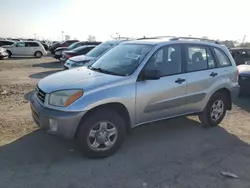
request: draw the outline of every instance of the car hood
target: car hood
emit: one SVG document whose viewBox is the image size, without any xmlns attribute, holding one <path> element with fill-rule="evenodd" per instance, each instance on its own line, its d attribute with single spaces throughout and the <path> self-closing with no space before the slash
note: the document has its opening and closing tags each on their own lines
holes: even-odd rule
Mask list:
<svg viewBox="0 0 250 188">
<path fill-rule="evenodd" d="M 5 46 L 0 46 L 3 48 L 11 48 L 11 45 L 3 45 Z"/>
<path fill-rule="evenodd" d="M 241 65 L 237 66 L 238 71 L 240 75 L 246 75 L 246 74 L 250 75 L 250 65 Z"/>
<path fill-rule="evenodd" d="M 54 50 L 56 51 L 63 50 L 67 50 L 69 48 L 67 47 L 59 47 Z"/>
<path fill-rule="evenodd" d="M 117 82 L 121 80 L 126 78 L 126 77 L 110 75 L 108 74 L 104 74 L 99 72 L 93 71 L 85 67 L 80 67 L 82 68 L 72 69 L 55 73 L 42 79 L 38 82 L 38 87 L 42 90 L 47 93 L 50 93 L 58 90 L 71 89 L 76 89 L 80 88 L 85 90 L 83 91 L 87 91 L 95 88 L 102 87 L 113 82 Z"/>
<path fill-rule="evenodd" d="M 83 61 L 89 61 L 97 58 L 93 57 L 92 57 L 84 55 L 78 55 L 80 56 L 76 56 L 69 59 L 76 62 Z"/>
</svg>

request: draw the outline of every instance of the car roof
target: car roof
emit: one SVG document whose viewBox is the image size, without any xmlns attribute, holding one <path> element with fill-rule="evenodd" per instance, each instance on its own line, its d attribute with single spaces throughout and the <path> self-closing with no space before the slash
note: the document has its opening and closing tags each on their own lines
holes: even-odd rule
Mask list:
<svg viewBox="0 0 250 188">
<path fill-rule="evenodd" d="M 123 40 L 109 40 L 102 43 L 116 44 L 119 44 L 126 41 L 130 41 L 125 39 Z"/>
<path fill-rule="evenodd" d="M 87 48 L 88 47 L 96 47 L 98 45 L 82 45 L 84 46 L 80 46 L 72 50 Z"/>
<path fill-rule="evenodd" d="M 197 40 L 177 40 L 161 39 L 142 39 L 138 40 L 132 40 L 124 42 L 124 44 L 143 44 L 150 45 L 167 44 L 177 44 L 188 43 L 192 44 L 207 45 L 214 46 L 219 47 L 217 46 L 221 46 L 223 45 L 212 42 L 209 42 Z"/>
</svg>

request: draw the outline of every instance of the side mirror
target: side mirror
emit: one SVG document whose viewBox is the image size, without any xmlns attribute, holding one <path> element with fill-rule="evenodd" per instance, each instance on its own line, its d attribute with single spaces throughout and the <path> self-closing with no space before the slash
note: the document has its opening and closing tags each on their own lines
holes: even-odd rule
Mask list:
<svg viewBox="0 0 250 188">
<path fill-rule="evenodd" d="M 143 76 L 144 80 L 155 80 L 160 79 L 160 71 L 158 70 L 149 70 L 145 71 Z"/>
</svg>

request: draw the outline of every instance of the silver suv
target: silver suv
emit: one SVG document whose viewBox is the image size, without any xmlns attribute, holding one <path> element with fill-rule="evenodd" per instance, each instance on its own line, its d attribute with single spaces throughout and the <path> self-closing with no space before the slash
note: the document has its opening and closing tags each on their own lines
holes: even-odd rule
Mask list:
<svg viewBox="0 0 250 188">
<path fill-rule="evenodd" d="M 52 133 L 59 134 L 71 139 L 76 139 L 87 157 L 106 157 L 116 152 L 121 146 L 129 130 L 139 125 L 160 120 L 191 114 L 197 114 L 201 122 L 207 126 L 217 126 L 223 119 L 227 111 L 232 109 L 232 98 L 237 95 L 239 90 L 236 65 L 230 53 L 226 47 L 216 43 L 186 38 L 174 37 L 170 38 L 143 39 L 125 42 L 116 46 L 90 66 L 56 73 L 40 80 L 34 93 L 31 97 L 31 108 L 33 117 L 38 126 L 47 130 Z"/>
</svg>

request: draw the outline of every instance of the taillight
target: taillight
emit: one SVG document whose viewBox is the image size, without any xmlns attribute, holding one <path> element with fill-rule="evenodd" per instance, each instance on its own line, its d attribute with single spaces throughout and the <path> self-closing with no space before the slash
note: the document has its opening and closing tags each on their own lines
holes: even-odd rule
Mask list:
<svg viewBox="0 0 250 188">
<path fill-rule="evenodd" d="M 71 58 L 73 56 L 71 54 L 67 54 L 66 56 L 67 58 Z"/>
</svg>

